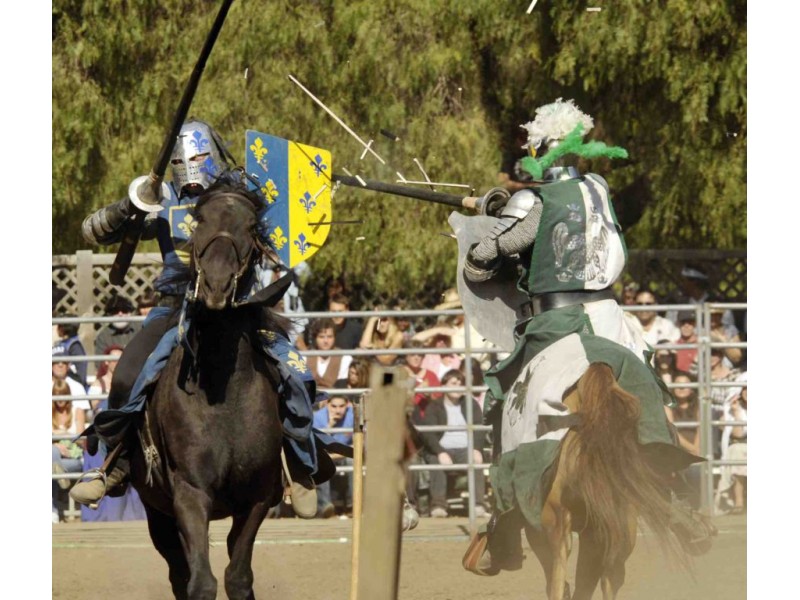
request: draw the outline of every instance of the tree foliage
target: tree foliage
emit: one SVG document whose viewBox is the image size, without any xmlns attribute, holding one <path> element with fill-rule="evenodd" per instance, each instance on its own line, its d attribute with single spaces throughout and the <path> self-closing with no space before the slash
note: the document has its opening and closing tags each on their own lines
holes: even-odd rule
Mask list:
<svg viewBox="0 0 800 600">
<path fill-rule="evenodd" d="M 611 185 L 617 209 L 631 247 L 741 248 L 746 244 L 746 4 L 730 0 L 633 0 L 602 3 L 602 12 L 587 12 L 583 2 L 545 0 L 528 16 L 528 1 L 324 0 L 305 2 L 239 0 L 234 3 L 204 73 L 190 113 L 211 122 L 230 143 L 234 156 L 243 161 L 244 129 L 252 128 L 332 150 L 335 173 L 345 168 L 366 177 L 395 182 L 399 170 L 408 180 L 423 178 L 413 159 L 417 158 L 434 181 L 467 183 L 480 193 L 495 185 L 502 149 L 512 143 L 516 126 L 532 118 L 535 107 L 560 97 L 571 98 L 596 120 L 589 137 L 628 149 L 627 161 L 598 160 L 580 165 L 603 174 Z M 219 5 L 219 1 L 153 0 L 55 0 L 53 7 L 53 252 L 70 253 L 84 246 L 79 224 L 89 212 L 123 196 L 132 177 L 149 171 Z M 341 187 L 334 198 L 335 219 L 362 219 L 364 224 L 334 226 L 326 245 L 310 262 L 315 273 L 345 273 L 390 293 L 453 280 L 456 257 L 454 241 L 444 236 L 450 208 Z M 287 78 L 293 74 L 387 159 L 385 167 L 370 156 L 360 159 L 363 148 Z M 379 134 L 381 128 L 401 136 L 396 143 Z"/>
</svg>

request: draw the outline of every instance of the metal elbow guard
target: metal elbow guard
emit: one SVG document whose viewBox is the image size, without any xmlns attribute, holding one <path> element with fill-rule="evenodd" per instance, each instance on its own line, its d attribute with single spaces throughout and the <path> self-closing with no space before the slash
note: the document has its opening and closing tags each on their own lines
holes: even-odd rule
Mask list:
<svg viewBox="0 0 800 600">
<path fill-rule="evenodd" d="M 89 216 L 82 222 L 82 233 L 85 240 L 90 243 L 95 244 L 101 244 L 117 242 L 121 236 L 121 230 L 131 211 L 131 206 L 129 198 L 124 199 L 109 206 L 102 208 Z"/>
<path fill-rule="evenodd" d="M 489 280 L 497 273 L 501 265 L 502 259 L 499 255 L 489 261 L 485 261 L 478 258 L 474 255 L 473 251 L 477 244 L 474 244 L 467 254 L 463 270 L 465 278 L 469 281 L 477 283 Z"/>
</svg>

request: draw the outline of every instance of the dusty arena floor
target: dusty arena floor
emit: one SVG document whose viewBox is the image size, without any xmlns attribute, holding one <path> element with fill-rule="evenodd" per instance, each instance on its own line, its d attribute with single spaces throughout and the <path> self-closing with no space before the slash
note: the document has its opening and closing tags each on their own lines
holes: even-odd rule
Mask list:
<svg viewBox="0 0 800 600">
<path fill-rule="evenodd" d="M 53 525 L 53 598 L 91 600 L 161 599 L 171 597 L 166 564 L 150 544 L 145 522 L 68 524 Z M 261 527 L 254 552 L 255 592 L 259 599 L 304 600 L 346 600 L 349 595 L 351 521 L 281 519 L 266 521 Z M 540 566 L 528 549 L 523 570 L 490 578 L 475 576 L 463 570 L 460 563 L 467 541 L 466 518 L 423 519 L 417 529 L 404 535 L 399 594 L 401 600 L 481 600 L 485 599 L 544 600 L 544 579 Z M 746 598 L 746 517 L 728 516 L 714 520 L 721 532 L 711 552 L 695 560 L 694 576 L 668 564 L 647 535 L 641 536 L 628 565 L 627 581 L 619 596 L 620 600 L 644 598 L 648 600 L 737 600 Z M 218 598 L 225 598 L 221 579 L 227 560 L 224 542 L 230 522 L 213 522 L 210 535 L 212 568 L 220 583 Z M 574 575 L 574 553 L 570 578 Z"/>
</svg>

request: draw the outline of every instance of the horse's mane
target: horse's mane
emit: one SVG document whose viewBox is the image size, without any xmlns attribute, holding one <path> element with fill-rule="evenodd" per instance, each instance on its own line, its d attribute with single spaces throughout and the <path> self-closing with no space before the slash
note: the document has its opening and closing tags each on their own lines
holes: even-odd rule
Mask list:
<svg viewBox="0 0 800 600">
<path fill-rule="evenodd" d="M 223 194 L 228 195 L 232 194 L 240 196 L 249 201 L 254 213 L 264 207 L 264 203 L 257 191 L 248 189 L 247 184 L 240 180 L 237 180 L 232 172 L 226 172 L 210 186 L 199 195 L 195 209 L 198 210 L 210 201 Z"/>
<path fill-rule="evenodd" d="M 245 179 L 235 171 L 226 171 L 210 186 L 199 195 L 195 208 L 195 212 L 213 200 L 221 196 L 236 195 L 249 202 L 249 206 L 256 214 L 266 206 L 262 196 L 255 190 L 248 189 Z M 291 320 L 278 314 L 269 306 L 256 307 L 260 312 L 261 328 L 279 333 L 288 338 L 288 333 L 293 327 Z M 261 243 L 272 247 L 271 242 L 260 235 Z M 187 244 L 191 248 L 192 240 Z"/>
</svg>

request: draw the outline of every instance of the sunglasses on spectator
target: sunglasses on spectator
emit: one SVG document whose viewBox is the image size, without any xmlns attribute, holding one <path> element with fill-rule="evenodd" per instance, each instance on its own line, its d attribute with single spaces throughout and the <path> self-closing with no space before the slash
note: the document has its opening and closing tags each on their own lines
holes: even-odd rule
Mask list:
<svg viewBox="0 0 800 600">
<path fill-rule="evenodd" d="M 643 306 L 655 305 L 655 302 L 638 302 L 635 304 Z"/>
</svg>

